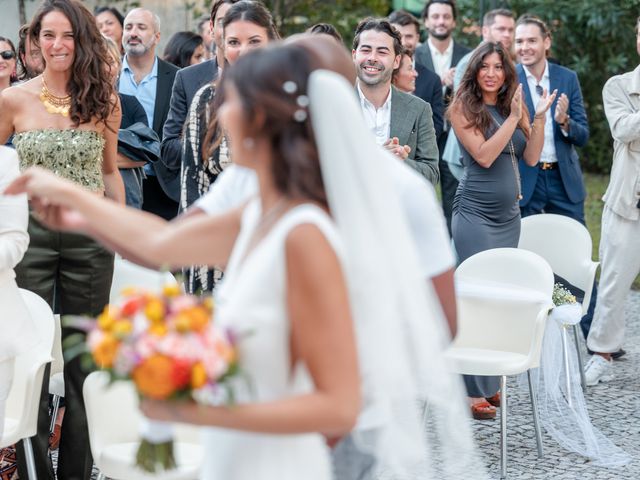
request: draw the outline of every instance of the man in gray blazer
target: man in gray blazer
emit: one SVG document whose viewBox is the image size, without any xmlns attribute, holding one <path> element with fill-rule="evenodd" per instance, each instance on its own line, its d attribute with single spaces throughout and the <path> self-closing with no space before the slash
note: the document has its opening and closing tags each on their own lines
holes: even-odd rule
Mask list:
<svg viewBox="0 0 640 480">
<path fill-rule="evenodd" d="M 390 151 L 406 162 L 433 184 L 437 184 L 439 178 L 438 163 L 438 149 L 430 104 L 419 98 L 399 91 L 391 86 L 392 72 L 399 67 L 402 51 L 401 39 L 400 35 L 387 20 L 368 18 L 359 23 L 355 33 L 352 54 L 358 77 L 356 88 L 361 104 L 365 121 L 375 135 L 377 143 Z"/>
</svg>

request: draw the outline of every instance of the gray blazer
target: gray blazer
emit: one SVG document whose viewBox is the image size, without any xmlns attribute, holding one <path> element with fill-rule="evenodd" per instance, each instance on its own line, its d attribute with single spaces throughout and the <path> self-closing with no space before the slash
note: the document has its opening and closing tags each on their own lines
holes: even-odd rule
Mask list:
<svg viewBox="0 0 640 480">
<path fill-rule="evenodd" d="M 439 154 L 433 121 L 431 105 L 416 96 L 401 92 L 392 86 L 390 126 L 390 138 L 397 137 L 401 145 L 408 145 L 411 149 L 406 162 L 435 186 L 439 180 L 439 173 L 438 164 Z"/>
</svg>

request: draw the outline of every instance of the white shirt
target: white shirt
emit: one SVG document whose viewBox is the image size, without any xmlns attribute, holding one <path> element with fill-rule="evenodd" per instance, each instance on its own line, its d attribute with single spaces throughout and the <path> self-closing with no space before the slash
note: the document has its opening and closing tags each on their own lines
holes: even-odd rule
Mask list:
<svg viewBox="0 0 640 480">
<path fill-rule="evenodd" d="M 435 277 L 454 267 L 455 261 L 441 207 L 438 202 L 432 185 L 412 169 L 399 161 L 390 162 L 389 174 L 409 221 L 410 230 L 415 241 L 421 265 L 421 270 L 426 278 Z M 220 174 L 207 193 L 196 201 L 195 205 L 209 215 L 218 214 L 241 205 L 258 193 L 258 181 L 254 170 L 232 164 Z"/>
<path fill-rule="evenodd" d="M 388 96 L 383 105 L 378 109 L 364 96 L 358 81 L 357 89 L 366 126 L 370 129 L 375 136 L 377 145 L 381 145 L 390 138 L 391 103 L 392 94 L 390 88 Z"/>
<path fill-rule="evenodd" d="M 552 108 L 549 108 L 546 113 L 546 118 L 544 130 L 544 142 L 542 151 L 539 162 L 550 163 L 558 162 L 556 154 L 553 129 L 554 129 L 552 114 Z M 527 81 L 531 95 L 532 102 L 535 108 L 541 96 L 535 91 L 538 84 L 550 94 L 549 65 L 545 60 L 545 69 L 542 78 L 539 83 L 533 74 L 529 71 L 527 67 L 523 66 L 526 75 Z"/>
<path fill-rule="evenodd" d="M 430 50 L 435 73 L 442 79 L 445 74 L 451 67 L 453 54 L 454 40 L 450 41 L 449 45 L 443 53 L 434 46 L 430 38 L 426 41 Z M 443 94 L 447 87 L 443 85 Z"/>
</svg>

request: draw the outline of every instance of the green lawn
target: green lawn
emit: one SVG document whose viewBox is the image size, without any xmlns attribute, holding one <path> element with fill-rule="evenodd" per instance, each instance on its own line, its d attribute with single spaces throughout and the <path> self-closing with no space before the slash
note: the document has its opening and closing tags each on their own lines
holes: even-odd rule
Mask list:
<svg viewBox="0 0 640 480">
<path fill-rule="evenodd" d="M 592 237 L 593 243 L 593 260 L 599 260 L 598 250 L 599 246 L 601 231 L 601 216 L 603 207 L 603 203 L 601 199 L 607 187 L 609 178 L 608 175 L 586 173 L 584 176 L 587 193 L 587 197 L 585 201 L 585 214 L 587 225 Z M 640 290 L 640 276 L 636 278 L 632 288 L 635 290 Z"/>
</svg>

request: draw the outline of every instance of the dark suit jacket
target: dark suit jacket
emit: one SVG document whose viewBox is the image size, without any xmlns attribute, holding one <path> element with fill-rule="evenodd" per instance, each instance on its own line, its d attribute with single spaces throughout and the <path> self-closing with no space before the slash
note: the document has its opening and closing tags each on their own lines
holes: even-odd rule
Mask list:
<svg viewBox="0 0 640 480">
<path fill-rule="evenodd" d="M 120 93 L 119 95 L 121 104 L 122 115 L 120 129 L 125 129 L 137 122 L 141 122 L 147 125 L 148 121 L 144 108 L 140 103 L 135 96 L 128 95 Z"/>
<path fill-rule="evenodd" d="M 437 74 L 422 65 L 416 63 L 415 67 L 418 74 L 416 81 L 416 89 L 414 92 L 415 95 L 430 104 L 432 110 L 434 127 L 436 132 L 436 137 L 439 137 L 443 130 L 444 114 L 444 107 L 441 81 Z"/>
<path fill-rule="evenodd" d="M 416 48 L 415 55 L 416 64 L 422 65 L 431 71 L 435 71 L 430 49 L 426 40 L 423 44 Z M 460 44 L 454 40 L 453 47 L 452 58 L 450 67 L 455 67 L 461 58 L 471 51 L 471 49 L 465 46 Z M 447 106 L 452 93 L 452 89 L 447 88 L 444 94 L 444 105 Z"/>
<path fill-rule="evenodd" d="M 218 71 L 216 58 L 206 62 L 179 70 L 176 75 L 171 94 L 170 109 L 164 128 L 164 133 L 162 143 L 162 151 L 163 163 L 173 169 L 180 169 L 182 146 L 181 142 L 183 129 L 193 97 L 201 87 L 215 79 Z"/>
<path fill-rule="evenodd" d="M 439 178 L 438 161 L 439 155 L 430 105 L 423 100 L 413 95 L 401 92 L 392 86 L 390 125 L 390 138 L 398 137 L 400 145 L 407 145 L 412 148 L 406 162 L 434 185 L 438 183 Z"/>
<path fill-rule="evenodd" d="M 549 78 L 551 91 L 557 89 L 558 95 L 551 107 L 553 127 L 554 143 L 558 160 L 558 167 L 564 188 L 570 202 L 575 203 L 584 201 L 586 194 L 578 155 L 574 146 L 583 147 L 589 139 L 589 128 L 578 78 L 575 72 L 557 64 L 549 63 Z M 538 177 L 539 167 L 529 167 L 521 159 L 520 164 L 523 197 L 519 206 L 525 206 L 530 200 L 533 194 Z M 559 96 L 563 93 L 569 98 L 569 132 L 567 136 L 562 135 L 561 128 L 556 122 L 553 116 Z M 535 111 L 524 69 L 521 65 L 517 65 L 516 69 L 525 94 L 525 98 L 532 122 Z"/>
</svg>

